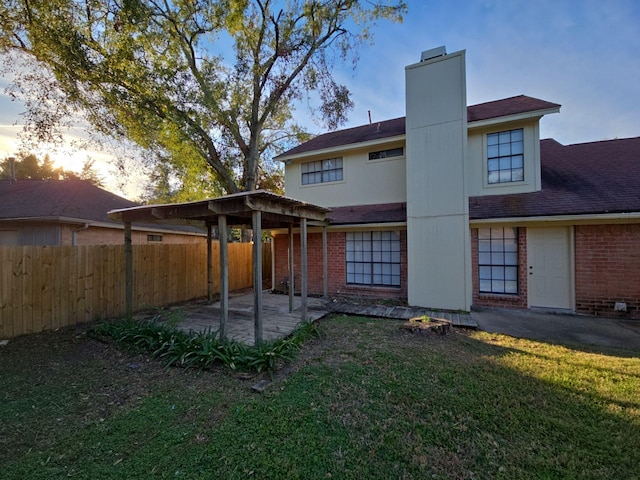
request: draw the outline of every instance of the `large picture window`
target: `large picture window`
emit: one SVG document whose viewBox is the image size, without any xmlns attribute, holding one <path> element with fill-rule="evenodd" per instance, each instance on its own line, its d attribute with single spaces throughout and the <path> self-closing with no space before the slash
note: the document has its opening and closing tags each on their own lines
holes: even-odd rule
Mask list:
<svg viewBox="0 0 640 480">
<path fill-rule="evenodd" d="M 396 231 L 366 231 L 364 232 L 350 232 L 346 234 L 346 268 L 347 284 L 389 286 L 399 287 L 401 279 L 400 256 L 400 233 Z"/>
<path fill-rule="evenodd" d="M 524 181 L 524 166 L 523 129 L 515 129 L 513 130 L 500 132 L 487 135 L 487 153 L 488 183 L 493 184 Z"/>
<path fill-rule="evenodd" d="M 479 277 L 479 291 L 483 293 L 518 294 L 518 228 L 481 228 L 478 232 L 478 255 Z"/>
<path fill-rule="evenodd" d="M 301 166 L 302 176 L 302 185 L 339 181 L 343 180 L 343 158 L 331 158 L 333 159 L 328 159 L 303 163 Z"/>
</svg>

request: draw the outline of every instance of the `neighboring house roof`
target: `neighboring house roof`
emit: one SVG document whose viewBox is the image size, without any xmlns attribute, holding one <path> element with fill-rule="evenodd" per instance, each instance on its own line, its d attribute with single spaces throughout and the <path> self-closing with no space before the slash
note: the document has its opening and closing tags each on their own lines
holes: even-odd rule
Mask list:
<svg viewBox="0 0 640 480">
<path fill-rule="evenodd" d="M 309 152 L 342 146 L 405 135 L 405 117 L 398 118 L 332 132 L 320 135 L 291 149 L 276 157 L 276 159 Z M 480 104 L 467 107 L 467 116 L 468 122 L 478 121 L 556 108 L 560 108 L 560 105 L 531 97 L 520 95 L 514 97 Z"/>
<path fill-rule="evenodd" d="M 121 227 L 121 223 L 113 221 L 106 213 L 111 210 L 135 207 L 139 204 L 116 195 L 83 180 L 44 181 L 39 180 L 19 180 L 14 182 L 6 181 L 0 181 L 0 221 L 30 220 L 75 223 L 92 223 L 111 224 L 115 227 Z M 167 226 L 165 229 L 192 233 L 201 231 L 190 227 Z"/>
<path fill-rule="evenodd" d="M 622 213 L 640 212 L 640 137 L 569 145 L 565 146 L 552 139 L 541 140 L 541 171 L 542 189 L 538 192 L 520 194 L 471 197 L 469 205 L 471 219 L 481 219 L 591 214 Z"/>
<path fill-rule="evenodd" d="M 336 207 L 332 208 L 327 217 L 331 225 L 361 224 L 374 223 L 406 222 L 406 203 L 393 203 L 391 204 L 361 205 Z"/>
<path fill-rule="evenodd" d="M 114 223 L 108 216 L 107 212 L 112 209 L 136 206 L 137 204 L 100 188 L 86 181 L 78 180 L 52 181 L 21 180 L 14 182 L 4 181 L 0 182 L 0 219 L 25 219 L 32 218 L 57 220 L 62 218 L 87 220 L 99 222 Z"/>
</svg>

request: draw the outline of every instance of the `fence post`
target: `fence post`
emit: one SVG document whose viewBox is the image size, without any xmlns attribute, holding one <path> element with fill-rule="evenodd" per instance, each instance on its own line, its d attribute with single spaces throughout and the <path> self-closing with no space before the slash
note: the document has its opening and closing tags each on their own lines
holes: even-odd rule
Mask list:
<svg viewBox="0 0 640 480">
<path fill-rule="evenodd" d="M 125 290 L 126 316 L 127 320 L 131 320 L 133 316 L 133 258 L 132 249 L 131 226 L 131 222 L 125 222 L 124 234 L 125 246 Z"/>
</svg>

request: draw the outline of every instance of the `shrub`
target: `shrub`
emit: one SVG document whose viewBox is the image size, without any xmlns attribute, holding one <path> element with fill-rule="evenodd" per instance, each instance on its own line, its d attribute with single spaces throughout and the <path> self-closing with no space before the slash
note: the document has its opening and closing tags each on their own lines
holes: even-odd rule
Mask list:
<svg viewBox="0 0 640 480">
<path fill-rule="evenodd" d="M 143 351 L 166 361 L 167 366 L 174 366 L 205 369 L 217 363 L 226 365 L 233 369 L 250 370 L 258 372 L 275 370 L 279 361 L 289 361 L 294 358 L 304 342 L 319 333 L 315 323 L 301 323 L 289 337 L 259 344 L 258 346 L 249 346 L 237 341 L 220 339 L 217 331 L 195 332 L 184 332 L 169 324 L 145 320 L 121 320 L 116 322 L 101 323 L 92 331 L 94 335 L 109 337 L 119 344 L 131 347 L 136 351 Z"/>
</svg>

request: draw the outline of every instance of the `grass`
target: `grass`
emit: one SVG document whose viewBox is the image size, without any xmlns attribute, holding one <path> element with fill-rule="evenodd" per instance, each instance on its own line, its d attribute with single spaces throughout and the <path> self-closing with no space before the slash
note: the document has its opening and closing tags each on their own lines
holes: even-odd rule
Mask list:
<svg viewBox="0 0 640 480">
<path fill-rule="evenodd" d="M 445 336 L 414 336 L 399 330 L 399 322 L 337 315 L 320 322 L 321 337 L 307 341 L 296 360 L 275 376 L 273 384 L 262 394 L 254 394 L 249 387 L 265 374 L 240 374 L 219 366 L 204 372 L 164 367 L 164 363 L 121 351 L 73 330 L 17 338 L 0 349 L 0 470 L 3 478 L 184 478 L 371 479 L 451 478 L 455 479 L 524 478 L 640 478 L 640 352 L 561 346 L 478 332 L 458 332 Z"/>
</svg>

